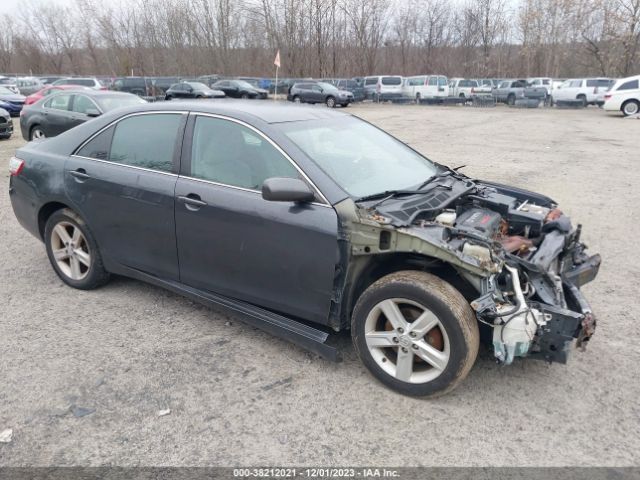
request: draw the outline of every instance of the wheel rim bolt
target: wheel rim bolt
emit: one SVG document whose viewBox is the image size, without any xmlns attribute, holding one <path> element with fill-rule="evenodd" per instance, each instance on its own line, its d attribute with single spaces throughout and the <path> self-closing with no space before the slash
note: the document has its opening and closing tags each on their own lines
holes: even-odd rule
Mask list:
<svg viewBox="0 0 640 480">
<path fill-rule="evenodd" d="M 402 328 L 398 328 L 398 331 L 400 334 L 404 333 L 404 329 Z"/>
<path fill-rule="evenodd" d="M 407 353 L 408 351 L 406 348 L 402 347 L 402 349 L 403 353 Z"/>
<path fill-rule="evenodd" d="M 396 337 L 393 337 L 393 341 L 394 343 L 398 343 L 399 341 L 400 340 Z"/>
<path fill-rule="evenodd" d="M 412 347 L 414 350 L 418 350 L 419 346 L 418 348 L 418 345 L 414 344 L 413 346 L 412 344 Z"/>
<path fill-rule="evenodd" d="M 414 338 L 416 337 L 416 333 L 414 332 L 410 332 L 410 336 Z"/>
</svg>

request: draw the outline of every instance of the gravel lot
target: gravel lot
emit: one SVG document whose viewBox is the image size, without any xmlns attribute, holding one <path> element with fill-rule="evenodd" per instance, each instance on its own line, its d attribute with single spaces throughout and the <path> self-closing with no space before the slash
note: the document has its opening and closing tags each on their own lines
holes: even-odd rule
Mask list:
<svg viewBox="0 0 640 480">
<path fill-rule="evenodd" d="M 359 364 L 347 337 L 343 338 L 345 360 L 338 364 L 327 362 L 296 347 L 163 290 L 119 277 L 102 289 L 85 293 L 64 286 L 49 266 L 43 245 L 19 226 L 9 205 L 7 167 L 1 169 L 3 194 L 0 202 L 0 429 L 13 428 L 13 442 L 0 445 L 0 465 L 423 465 L 588 465 L 637 466 L 640 443 L 640 350 L 637 343 L 640 312 L 640 264 L 636 243 L 640 237 L 640 152 L 638 148 L 640 122 L 608 115 L 599 109 L 569 110 L 362 105 L 347 109 L 391 132 L 435 160 L 454 166 L 466 164 L 466 174 L 541 191 L 553 197 L 574 219 L 584 224 L 583 239 L 604 258 L 599 278 L 585 290 L 599 318 L 599 328 L 586 353 L 576 352 L 567 366 L 522 360 L 509 367 L 498 367 L 485 350 L 465 382 L 450 395 L 434 400 L 407 399 L 382 387 Z M 0 157 L 4 163 L 23 142 L 18 131 L 10 141 L 0 142 Z M 157 411 L 169 408 L 171 413 L 160 418 Z"/>
</svg>

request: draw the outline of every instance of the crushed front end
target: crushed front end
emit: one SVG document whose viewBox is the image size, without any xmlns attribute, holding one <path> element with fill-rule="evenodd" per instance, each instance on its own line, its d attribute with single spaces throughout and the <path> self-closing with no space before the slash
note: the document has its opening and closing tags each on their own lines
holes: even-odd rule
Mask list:
<svg viewBox="0 0 640 480">
<path fill-rule="evenodd" d="M 593 334 L 596 326 L 596 318 L 579 288 L 596 277 L 601 261 L 599 255 L 588 256 L 581 240 L 581 225 L 574 227 L 569 219 L 550 198 L 532 192 L 493 183 L 474 181 L 450 169 L 419 195 L 396 198 L 388 197 L 376 202 L 364 202 L 351 211 L 343 206 L 340 211 L 344 230 L 348 236 L 352 258 L 398 252 L 422 255 L 449 264 L 476 292 L 475 298 L 470 298 L 470 304 L 480 322 L 490 328 L 495 357 L 499 363 L 511 364 L 515 357 L 529 357 L 565 363 L 574 342 L 583 349 Z"/>
</svg>

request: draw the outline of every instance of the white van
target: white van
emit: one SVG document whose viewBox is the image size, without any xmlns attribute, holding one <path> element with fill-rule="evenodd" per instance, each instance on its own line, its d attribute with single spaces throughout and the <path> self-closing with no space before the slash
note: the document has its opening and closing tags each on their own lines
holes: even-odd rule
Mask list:
<svg viewBox="0 0 640 480">
<path fill-rule="evenodd" d="M 555 89 L 552 94 L 554 102 L 559 101 L 566 101 L 577 100 L 582 102 L 585 107 L 588 105 L 602 105 L 604 102 L 604 95 L 613 83 L 613 80 L 606 78 L 583 78 L 581 79 L 568 79 Z"/>
<path fill-rule="evenodd" d="M 383 101 L 401 98 L 404 95 L 402 91 L 404 80 L 402 76 L 387 75 L 389 76 L 369 76 L 364 78 L 364 86 L 366 98 Z"/>
<path fill-rule="evenodd" d="M 420 76 L 406 77 L 402 91 L 404 97 L 408 97 L 416 100 L 433 98 L 448 97 L 449 95 L 448 77 L 441 75 L 420 75 Z"/>
</svg>

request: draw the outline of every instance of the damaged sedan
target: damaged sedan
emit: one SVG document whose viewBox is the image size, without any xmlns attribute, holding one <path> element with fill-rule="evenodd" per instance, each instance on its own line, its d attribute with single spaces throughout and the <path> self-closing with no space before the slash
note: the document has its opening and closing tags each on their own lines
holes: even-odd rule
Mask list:
<svg viewBox="0 0 640 480">
<path fill-rule="evenodd" d="M 43 241 L 54 272 L 68 285 L 82 289 L 98 288 L 113 274 L 127 276 L 174 291 L 216 309 L 234 313 L 244 321 L 335 361 L 341 357 L 335 343 L 336 332 L 349 330 L 358 355 L 372 375 L 392 389 L 407 395 L 432 396 L 451 391 L 465 378 L 475 362 L 481 340 L 490 346 L 497 362 L 509 366 L 518 356 L 565 364 L 573 347 L 584 348 L 594 332 L 597 320 L 579 288 L 596 277 L 601 257 L 588 254 L 581 238 L 582 226 L 574 224 L 551 198 L 522 189 L 468 177 L 457 170 L 435 163 L 375 126 L 350 115 L 307 107 L 235 104 L 170 103 L 137 106 L 108 113 L 57 137 L 20 148 L 10 162 L 10 196 L 16 217 L 27 230 Z"/>
</svg>

